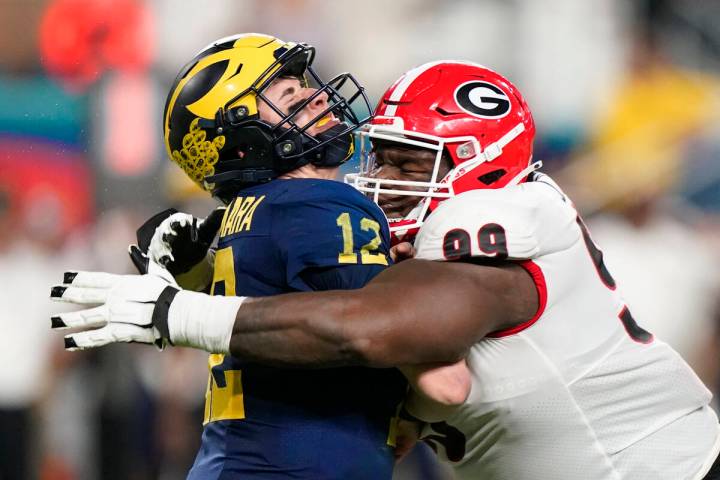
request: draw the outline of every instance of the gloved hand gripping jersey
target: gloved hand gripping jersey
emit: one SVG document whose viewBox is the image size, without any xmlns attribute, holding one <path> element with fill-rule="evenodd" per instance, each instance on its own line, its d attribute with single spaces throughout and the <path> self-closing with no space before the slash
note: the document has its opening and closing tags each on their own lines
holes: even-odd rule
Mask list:
<svg viewBox="0 0 720 480">
<path fill-rule="evenodd" d="M 151 260 L 166 267 L 182 288 L 197 291 L 207 291 L 212 281 L 214 257 L 214 250 L 210 248 L 221 224 L 226 208 L 220 207 L 210 213 L 206 219 L 199 219 L 188 214 L 178 212 L 174 209 L 168 209 L 155 215 L 143 224 L 137 231 L 137 245 L 130 245 L 129 254 L 133 263 L 141 274 L 147 273 L 148 264 Z"/>
</svg>

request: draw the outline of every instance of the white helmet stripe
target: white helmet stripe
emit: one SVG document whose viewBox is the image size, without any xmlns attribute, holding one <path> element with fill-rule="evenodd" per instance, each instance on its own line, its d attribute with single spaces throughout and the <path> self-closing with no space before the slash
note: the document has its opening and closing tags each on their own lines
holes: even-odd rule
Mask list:
<svg viewBox="0 0 720 480">
<path fill-rule="evenodd" d="M 390 101 L 399 102 L 410 85 L 423 73 L 434 66 L 445 63 L 460 64 L 478 66 L 484 68 L 486 68 L 472 62 L 449 60 L 439 60 L 441 61 L 430 62 L 419 66 L 407 72 L 402 80 L 395 88 L 388 99 Z M 396 113 L 397 105 L 386 105 L 386 109 L 383 115 L 393 117 Z"/>
</svg>

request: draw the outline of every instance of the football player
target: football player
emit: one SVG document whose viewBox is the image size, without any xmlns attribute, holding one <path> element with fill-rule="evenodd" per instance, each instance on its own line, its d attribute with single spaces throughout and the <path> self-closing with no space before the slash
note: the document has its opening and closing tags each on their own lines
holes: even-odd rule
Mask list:
<svg viewBox="0 0 720 480">
<path fill-rule="evenodd" d="M 366 171 L 349 179 L 374 197 L 393 219 L 393 229 L 398 236 L 415 234 L 416 257 L 385 270 L 363 288 L 349 292 L 296 293 L 269 298 L 217 299 L 196 292 L 179 291 L 157 275 L 113 277 L 108 286 L 99 285 L 89 273 L 79 285 L 65 284 L 77 297 L 99 289 L 108 303 L 95 325 L 104 325 L 105 333 L 76 333 L 85 348 L 109 342 L 122 325 L 111 307 L 118 304 L 132 314 L 134 331 L 123 340 L 172 342 L 261 362 L 307 366 L 366 365 L 379 367 L 456 361 L 467 357 L 473 387 L 465 404 L 443 409 L 417 401 L 408 405 L 409 415 L 428 421 L 422 433 L 462 479 L 720 479 L 720 425 L 709 405 L 711 394 L 677 353 L 636 323 L 574 205 L 552 180 L 536 171 L 531 155 L 535 129 L 530 110 L 517 89 L 505 78 L 490 69 L 467 62 L 440 61 L 415 68 L 404 75 L 383 95 L 366 135 L 374 145 Z M 212 316 L 201 322 L 188 312 L 213 310 Z M 142 298 L 156 302 L 151 306 L 138 304 Z"/>
<path fill-rule="evenodd" d="M 197 184 L 227 205 L 197 227 L 197 242 L 206 241 L 196 260 L 202 265 L 214 257 L 211 294 L 232 297 L 239 295 L 266 296 L 285 292 L 360 288 L 388 265 L 388 224 L 378 206 L 351 186 L 335 180 L 339 167 L 354 153 L 352 131 L 364 121 L 352 110 L 371 112 L 362 88 L 350 74 L 342 74 L 325 83 L 313 68 L 314 47 L 284 42 L 266 35 L 245 34 L 216 41 L 204 49 L 181 70 L 168 94 L 163 121 L 167 153 Z M 316 370 L 304 370 L 272 367 L 224 354 L 210 355 L 202 443 L 188 478 L 202 480 L 226 478 L 309 479 L 391 479 L 394 460 L 395 418 L 407 384 L 398 370 L 356 367 Z M 189 230 L 188 216 L 177 212 L 163 221 L 177 235 Z M 202 291 L 207 276 L 195 268 L 176 277 Z M 183 255 L 176 251 L 166 266 L 182 270 Z M 218 251 L 207 255 L 209 244 L 219 229 Z M 135 261 L 142 252 L 132 249 Z"/>
</svg>

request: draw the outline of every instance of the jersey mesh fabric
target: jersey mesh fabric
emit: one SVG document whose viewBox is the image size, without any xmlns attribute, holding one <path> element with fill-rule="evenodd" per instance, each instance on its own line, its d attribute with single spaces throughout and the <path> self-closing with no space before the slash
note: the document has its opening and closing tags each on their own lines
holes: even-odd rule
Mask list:
<svg viewBox="0 0 720 480">
<path fill-rule="evenodd" d="M 705 462 L 711 462 L 718 454 L 720 430 L 715 412 L 709 406 L 704 406 L 674 421 L 614 455 L 612 460 L 618 469 L 624 473 L 624 478 L 635 480 L 700 480 L 705 472 L 699 471 Z M 715 443 L 715 447 L 709 453 L 706 447 Z"/>
<path fill-rule="evenodd" d="M 628 339 L 623 339 L 614 352 L 595 368 L 572 385 L 571 390 L 578 403 L 598 433 L 599 440 L 610 454 L 614 454 L 694 410 L 709 403 L 711 394 L 677 353 L 661 340 L 655 340 L 652 345 L 639 345 Z"/>
</svg>

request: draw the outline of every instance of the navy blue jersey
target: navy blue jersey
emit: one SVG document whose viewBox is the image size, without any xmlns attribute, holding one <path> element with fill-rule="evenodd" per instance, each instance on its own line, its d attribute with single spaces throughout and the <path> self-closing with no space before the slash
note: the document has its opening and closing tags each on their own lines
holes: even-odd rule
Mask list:
<svg viewBox="0 0 720 480">
<path fill-rule="evenodd" d="M 193 480 L 251 478 L 274 479 L 390 479 L 392 475 L 394 434 L 392 427 L 395 415 L 406 390 L 405 380 L 396 369 L 345 368 L 309 370 L 276 368 L 243 361 L 230 356 L 211 355 L 202 444 L 189 478 Z M 277 180 L 244 190 L 229 206 L 222 223 L 216 256 L 213 295 L 265 296 L 296 291 L 360 288 L 389 264 L 389 233 L 385 217 L 377 206 L 351 187 L 340 182 L 312 179 Z"/>
</svg>

